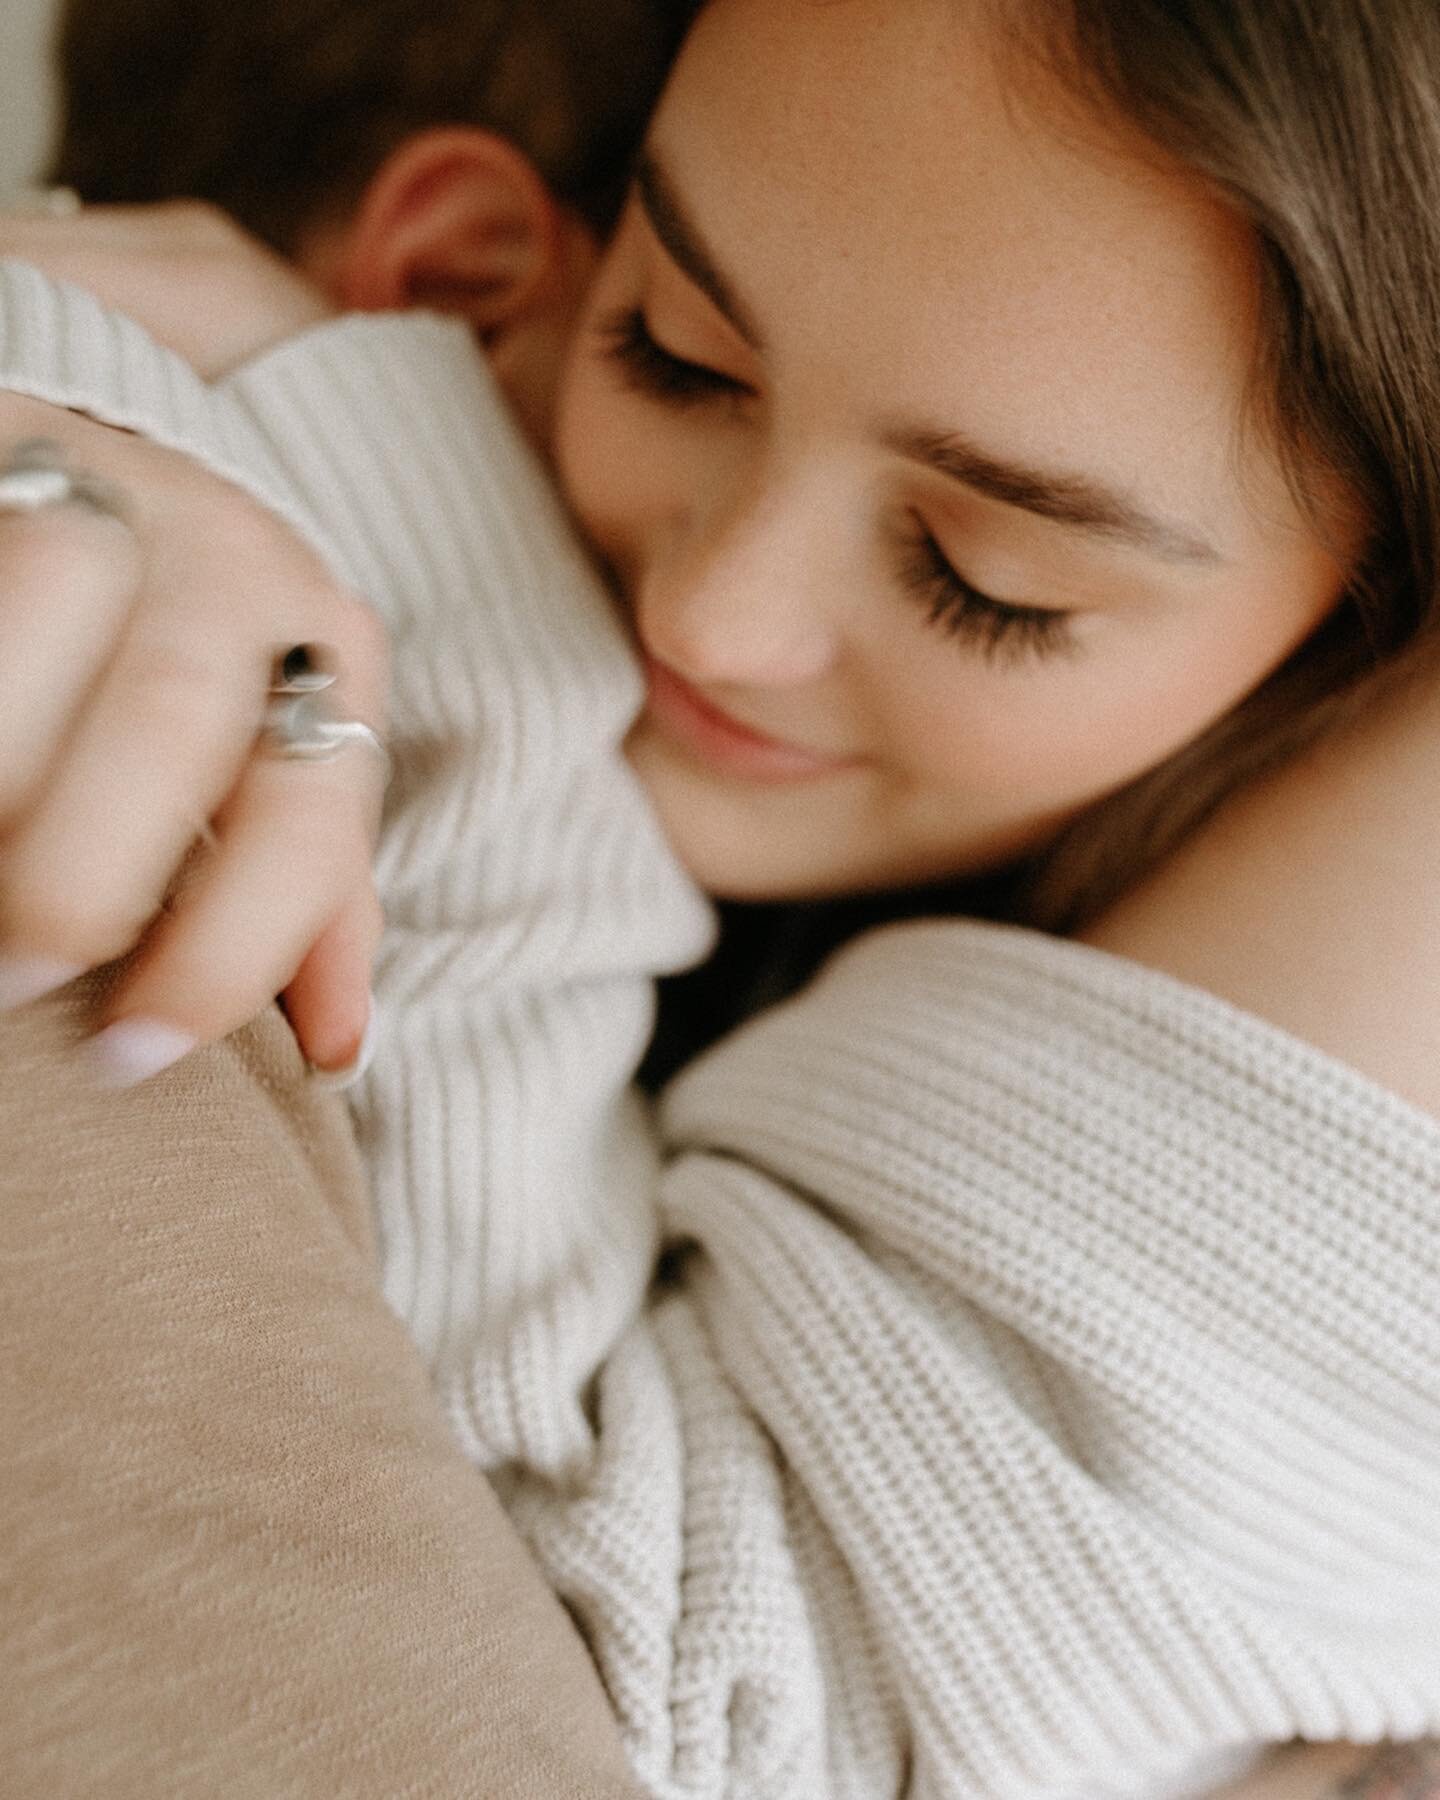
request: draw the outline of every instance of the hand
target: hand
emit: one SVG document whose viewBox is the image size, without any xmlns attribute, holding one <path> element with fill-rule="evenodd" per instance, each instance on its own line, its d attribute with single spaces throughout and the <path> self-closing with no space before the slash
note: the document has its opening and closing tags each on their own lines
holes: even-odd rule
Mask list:
<svg viewBox="0 0 1440 1800">
<path fill-rule="evenodd" d="M 368 866 L 383 784 L 380 761 L 359 745 L 324 763 L 284 761 L 254 752 L 275 651 L 300 642 L 330 646 L 341 676 L 333 692 L 338 712 L 382 729 L 386 680 L 384 633 L 367 606 L 338 589 L 314 555 L 257 503 L 182 457 L 41 403 L 0 394 L 0 444 L 38 436 L 58 440 L 79 467 L 117 485 L 133 502 L 133 529 L 76 504 L 0 519 L 0 1003 L 17 1004 L 140 945 L 140 954 L 108 1001 L 100 1050 L 112 1079 L 138 1079 L 191 1046 L 227 1035 L 281 993 L 305 1055 L 325 1069 L 352 1061 L 368 1024 L 369 972 L 381 924 Z"/>
<path fill-rule="evenodd" d="M 214 208 L 196 201 L 147 206 L 93 207 L 63 218 L 0 215 L 0 257 L 28 261 L 49 275 L 85 289 L 110 308 L 127 315 L 191 364 L 207 380 L 215 381 L 280 342 L 333 316 L 333 309 L 321 291 L 302 278 L 294 268 Z"/>
</svg>

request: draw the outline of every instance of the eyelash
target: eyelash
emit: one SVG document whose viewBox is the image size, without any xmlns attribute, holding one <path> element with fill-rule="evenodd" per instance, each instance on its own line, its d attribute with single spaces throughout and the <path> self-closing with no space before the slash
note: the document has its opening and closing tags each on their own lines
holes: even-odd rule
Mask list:
<svg viewBox="0 0 1440 1800">
<path fill-rule="evenodd" d="M 917 520 L 915 533 L 903 545 L 901 575 L 907 586 L 928 608 L 928 622 L 947 636 L 978 649 L 985 657 L 1013 661 L 1050 656 L 1073 648 L 1067 612 L 1001 603 L 979 591 L 957 574 L 935 539 Z M 631 306 L 613 315 L 598 328 L 603 354 L 618 367 L 631 389 L 678 408 L 694 407 L 709 401 L 742 397 L 750 391 L 738 380 L 672 354 L 655 339 L 640 307 Z"/>
<path fill-rule="evenodd" d="M 908 586 L 928 608 L 928 622 L 948 636 L 978 649 L 985 657 L 1017 662 L 1030 658 L 1041 659 L 1075 649 L 1070 627 L 1071 615 L 1061 610 L 1023 606 L 997 600 L 975 588 L 956 572 L 932 534 L 916 521 L 915 531 L 904 546 L 902 574 Z"/>
<path fill-rule="evenodd" d="M 742 382 L 674 355 L 656 341 L 640 308 L 630 306 L 601 325 L 600 336 L 604 354 L 621 370 L 629 387 L 676 406 L 691 406 L 719 398 L 735 398 L 749 392 Z"/>
</svg>

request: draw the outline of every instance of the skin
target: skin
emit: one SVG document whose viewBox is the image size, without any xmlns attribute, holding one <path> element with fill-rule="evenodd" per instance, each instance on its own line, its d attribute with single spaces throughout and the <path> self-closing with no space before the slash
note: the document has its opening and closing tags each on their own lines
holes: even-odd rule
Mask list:
<svg viewBox="0 0 1440 1800">
<path fill-rule="evenodd" d="M 1335 1788 L 1336 1800 L 1434 1800 L 1440 1793 L 1440 1747 L 1434 1741 L 1410 1746 L 1386 1746 L 1367 1755 L 1358 1767 Z"/>
<path fill-rule="evenodd" d="M 1235 433 L 1251 328 L 1244 240 L 1178 178 L 1125 144 L 1014 138 L 1001 84 L 979 50 L 964 68 L 963 96 L 992 134 L 958 147 L 934 127 L 961 97 L 926 50 L 939 15 L 916 9 L 885 43 L 912 63 L 903 123 L 922 133 L 928 157 L 887 164 L 909 197 L 903 210 L 873 183 L 862 207 L 863 148 L 895 150 L 898 97 L 866 55 L 877 6 L 781 9 L 717 0 L 656 133 L 658 157 L 766 334 L 761 358 L 665 262 L 644 219 L 631 209 L 568 380 L 559 446 L 576 504 L 621 575 L 639 637 L 743 718 L 816 747 L 868 753 L 843 783 L 749 783 L 672 741 L 654 717 L 638 729 L 630 750 L 693 866 L 713 865 L 714 886 L 793 892 L 896 878 L 885 870 L 973 865 L 1041 834 L 1132 757 L 1152 760 L 1231 702 L 1326 611 L 1342 572 L 1289 514 L 1270 459 Z M 912 500 L 972 580 L 1032 604 L 1074 604 L 1087 614 L 1078 653 L 1051 666 L 908 633 L 925 612 L 904 594 L 875 534 L 829 542 L 838 519 L 876 523 L 881 501 L 913 480 L 859 423 L 886 374 L 900 396 L 1011 458 L 1075 463 L 1222 541 L 1226 568 L 1173 567 L 926 477 Z M 1313 967 L 1338 947 L 1305 900 L 1339 870 L 1333 831 L 1318 830 L 1301 882 L 1286 836 L 1307 793 L 1318 819 L 1334 801 L 1334 767 L 1321 762 L 1251 797 L 1222 833 L 1203 833 L 1187 857 L 1097 927 L 1094 941 L 1179 971 L 1372 1067 L 1398 1040 L 1392 1008 L 1359 1053 L 1356 1022 L 1327 983 L 1322 1018 L 1291 1021 L 1297 1001 L 1314 1008 Z M 655 403 L 616 382 L 593 327 L 643 286 L 684 353 L 747 387 L 720 419 L 702 407 L 668 415 L 663 442 Z M 1237 1797 L 1440 1795 L 1432 1750 L 1301 1752 L 1228 1793 Z M 902 266 L 905 307 L 876 312 L 886 293 L 863 279 L 874 258 L 900 254 L 873 223 L 931 207 L 942 187 L 953 235 Z M 1395 788 L 1395 736 L 1384 728 L 1368 764 L 1349 758 L 1358 826 L 1393 843 L 1395 820 L 1364 804 Z M 798 183 L 784 198 L 752 182 L 721 128 L 721 105 L 740 113 L 758 167 L 783 154 Z M 1415 944 L 1372 934 L 1354 985 L 1370 992 L 1415 965 Z M 1402 883 L 1366 884 L 1367 858 L 1346 838 L 1347 917 L 1367 916 Z M 819 206 L 835 229 L 872 222 L 863 246 L 817 281 Z M 1235 939 L 1235 908 L 1256 913 L 1255 875 L 1267 877 L 1262 912 L 1291 961 Z M 587 403 L 607 408 L 611 467 L 630 457 L 624 490 L 582 441 Z M 810 59 L 777 80 L 776 58 L 824 47 L 803 35 L 820 11 L 837 31 L 833 64 Z M 1048 309 L 1039 226 L 1052 256 L 1078 257 L 1061 309 Z M 931 794 L 924 759 L 960 725 L 966 755 Z M 810 829 L 842 824 L 846 869 L 815 870 Z M 776 304 L 801 308 L 826 355 L 770 324 Z M 1390 721 L 1404 744 L 1434 746 L 1433 707 Z M 814 126 L 839 122 L 849 157 L 811 156 Z M 133 444 L 114 448 L 114 476 L 136 486 Z M 1116 416 L 1138 430 L 1154 407 L 1156 427 L 1130 444 L 1108 428 Z M 923 360 L 925 324 L 948 331 L 946 355 Z M 97 463 L 101 444 L 70 426 L 77 455 Z M 669 483 L 669 465 L 690 470 L 694 502 Z M 872 393 L 854 370 L 886 350 Z M 786 91 L 784 117 L 763 103 L 770 86 Z M 987 812 L 986 757 L 1002 794 Z M 279 546 L 266 547 L 278 574 L 291 568 Z M 1164 379 L 1140 366 L 1163 351 Z M 825 578 L 809 579 L 808 543 Z"/>
<path fill-rule="evenodd" d="M 1247 232 L 1154 151 L 1087 123 L 1052 131 L 1036 121 L 1068 116 L 1063 96 L 1018 93 L 977 19 L 941 0 L 896 10 L 876 0 L 829 6 L 714 0 L 683 54 L 651 135 L 649 167 L 601 270 L 561 395 L 555 451 L 563 484 L 584 530 L 615 571 L 640 648 L 664 671 L 628 751 L 688 867 L 715 894 L 754 898 L 816 896 L 911 883 L 991 865 L 1041 841 L 1076 811 L 1176 749 L 1245 694 L 1315 627 L 1335 602 L 1345 568 L 1296 514 L 1270 449 L 1245 427 L 1245 392 L 1254 354 L 1254 274 Z M 750 729 L 844 762 L 780 778 L 742 766 L 689 727 L 669 673 Z M 976 589 L 1041 615 L 1003 628 L 972 610 L 949 635 L 928 618 L 941 577 L 915 572 L 923 532 Z M 664 353 L 709 374 L 690 392 L 655 392 L 647 352 L 616 363 L 616 317 L 638 313 Z M 952 477 L 910 456 L 898 433 L 964 441 Z M 1052 478 L 1038 514 L 979 457 Z M 1082 523 L 1084 488 L 1111 496 L 1109 521 Z M 1127 530 L 1121 509 L 1156 525 Z M 719 280 L 694 279 L 701 254 Z"/>
<path fill-rule="evenodd" d="M 1440 1749 L 1432 1742 L 1395 1746 L 1298 1746 L 1277 1752 L 1261 1768 L 1213 1796 L 1213 1800 L 1436 1800 L 1440 1795 Z"/>
</svg>

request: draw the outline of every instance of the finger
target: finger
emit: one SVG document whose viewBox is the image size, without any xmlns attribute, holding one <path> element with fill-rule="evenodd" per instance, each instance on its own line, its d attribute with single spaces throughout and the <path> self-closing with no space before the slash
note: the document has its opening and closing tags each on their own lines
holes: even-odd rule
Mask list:
<svg viewBox="0 0 1440 1800">
<path fill-rule="evenodd" d="M 381 780 L 380 761 L 357 745 L 327 764 L 302 764 L 257 757 L 216 821 L 216 839 L 146 939 L 136 963 L 107 1005 L 103 1027 L 91 1046 L 97 1074 L 109 1085 L 128 1086 L 148 1078 L 196 1046 L 225 1037 L 259 1013 L 292 982 L 309 952 L 350 898 L 368 884 L 370 848 Z"/>
<path fill-rule="evenodd" d="M 79 505 L 51 507 L 31 515 L 0 515 L 0 822 L 13 820 L 37 792 L 79 709 L 113 654 L 140 585 L 141 557 L 137 539 L 119 521 Z"/>
<path fill-rule="evenodd" d="M 254 667 L 240 680 L 212 645 L 181 648 L 171 644 L 141 676 L 131 655 L 106 674 L 32 807 L 9 835 L 1 867 L 4 944 L 9 953 L 94 967 L 131 950 L 156 915 L 187 852 L 234 782 L 258 727 L 265 679 Z"/>
<path fill-rule="evenodd" d="M 14 954 L 88 968 L 121 955 L 140 941 L 193 841 L 230 792 L 251 756 L 270 677 L 271 652 L 262 627 L 238 606 L 221 613 L 212 598 L 227 582 L 217 570 L 193 569 L 183 586 L 173 570 L 151 567 L 170 601 L 144 596 L 111 669 L 106 672 L 36 804 L 10 838 L 3 861 L 5 946 Z M 379 711 L 378 668 L 363 631 L 355 630 L 358 602 L 343 602 L 323 583 L 310 594 L 297 594 L 287 624 L 322 641 L 340 634 L 346 647 L 334 696 L 341 712 L 369 719 Z M 215 589 L 196 590 L 209 574 Z"/>
<path fill-rule="evenodd" d="M 283 997 L 286 1012 L 302 1051 L 314 1069 L 328 1075 L 333 1086 L 347 1085 L 364 1073 L 374 1041 L 372 971 L 383 928 L 382 910 L 372 884 L 368 884 L 348 901 L 306 955 Z"/>
</svg>

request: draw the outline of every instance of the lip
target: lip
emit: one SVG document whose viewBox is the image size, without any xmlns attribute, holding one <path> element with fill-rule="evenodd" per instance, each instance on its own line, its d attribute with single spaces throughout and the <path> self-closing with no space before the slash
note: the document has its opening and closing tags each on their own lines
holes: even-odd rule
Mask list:
<svg viewBox="0 0 1440 1800">
<path fill-rule="evenodd" d="M 708 764 L 753 781 L 779 783 L 814 780 L 856 767 L 859 759 L 826 756 L 752 730 L 713 705 L 679 675 L 647 653 L 643 656 L 648 692 L 648 717 L 663 733 Z"/>
</svg>

